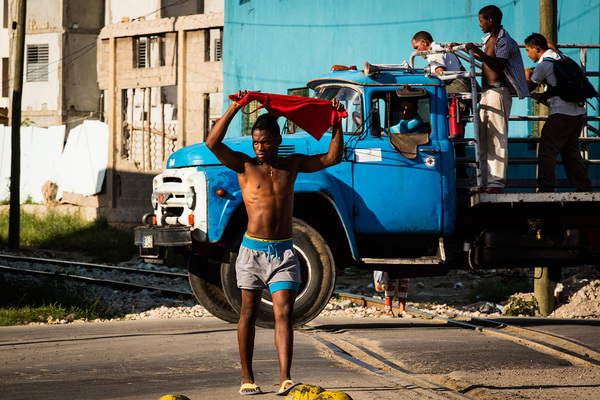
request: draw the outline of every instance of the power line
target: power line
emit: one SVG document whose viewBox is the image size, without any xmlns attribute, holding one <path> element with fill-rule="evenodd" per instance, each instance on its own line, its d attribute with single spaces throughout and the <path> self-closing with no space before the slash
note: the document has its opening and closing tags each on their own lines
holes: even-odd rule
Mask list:
<svg viewBox="0 0 600 400">
<path fill-rule="evenodd" d="M 47 64 L 47 67 L 56 64 L 60 63 L 65 60 L 71 57 L 75 57 L 69 63 L 73 62 L 84 55 L 97 46 L 97 42 L 95 41 L 91 43 L 57 60 Z M 41 67 L 29 70 L 29 72 L 37 72 L 41 70 L 46 67 Z M 2 81 L 2 85 L 12 82 L 14 78 L 9 78 L 9 79 Z M 65 66 L 59 66 L 58 68 L 48 71 L 48 74 L 59 70 Z M 78 55 L 76 54 L 83 51 L 83 53 Z M 77 57 L 74 56 L 77 55 Z"/>
</svg>

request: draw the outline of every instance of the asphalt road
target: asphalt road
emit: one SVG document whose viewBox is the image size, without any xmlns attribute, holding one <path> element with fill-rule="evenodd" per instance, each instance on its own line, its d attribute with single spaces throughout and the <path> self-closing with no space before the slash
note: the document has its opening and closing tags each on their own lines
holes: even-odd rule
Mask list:
<svg viewBox="0 0 600 400">
<path fill-rule="evenodd" d="M 466 395 L 480 399 L 597 399 L 600 392 L 600 368 L 574 366 L 559 357 L 542 353 L 514 342 L 473 330 L 468 330 L 421 319 L 355 319 L 336 317 L 319 317 L 309 325 L 327 333 L 304 329 L 296 331 L 293 379 L 348 393 L 354 400 L 387 399 L 446 398 L 444 393 L 423 392 L 412 378 L 424 378 L 452 388 L 464 389 Z M 0 328 L 0 397 L 8 399 L 88 399 L 157 400 L 167 394 L 182 394 L 192 399 L 239 399 L 240 366 L 238 360 L 235 325 L 209 318 L 128 321 L 62 325 L 43 325 Z M 255 362 L 256 380 L 266 394 L 257 398 L 282 398 L 274 395 L 278 381 L 278 371 L 272 331 L 258 328 L 256 341 Z M 376 374 L 340 358 L 318 339 L 331 342 L 352 353 L 356 350 L 343 341 L 349 341 L 380 354 L 404 371 L 400 373 L 384 366 L 379 366 L 385 372 Z M 571 336 L 595 349 L 600 350 L 600 324 L 556 324 L 538 320 L 536 328 Z M 377 365 L 358 351 L 355 356 Z"/>
</svg>

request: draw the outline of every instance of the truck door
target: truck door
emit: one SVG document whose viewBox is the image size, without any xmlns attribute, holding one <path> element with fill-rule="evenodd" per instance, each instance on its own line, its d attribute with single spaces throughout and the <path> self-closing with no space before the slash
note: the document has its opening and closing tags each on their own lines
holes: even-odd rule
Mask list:
<svg viewBox="0 0 600 400">
<path fill-rule="evenodd" d="M 379 126 L 380 136 L 374 137 L 366 132 L 361 140 L 353 141 L 353 176 L 355 232 L 373 234 L 407 233 L 424 234 L 440 233 L 442 229 L 442 204 L 441 153 L 436 133 L 435 97 L 423 88 L 406 96 L 402 90 L 388 90 L 374 90 L 370 94 L 370 108 L 378 110 L 380 122 Z M 370 115 L 368 106 L 364 117 Z"/>
</svg>

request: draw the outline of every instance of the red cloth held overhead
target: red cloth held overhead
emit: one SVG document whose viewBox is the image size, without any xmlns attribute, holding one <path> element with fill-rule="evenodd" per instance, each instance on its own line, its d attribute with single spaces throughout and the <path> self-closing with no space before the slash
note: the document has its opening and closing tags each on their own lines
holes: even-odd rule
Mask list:
<svg viewBox="0 0 600 400">
<path fill-rule="evenodd" d="M 250 91 L 242 99 L 238 99 L 235 95 L 230 95 L 229 99 L 238 103 L 244 106 L 255 100 L 263 104 L 261 107 L 265 107 L 271 115 L 279 117 L 283 116 L 294 123 L 314 137 L 319 140 L 328 129 L 335 124 L 348 115 L 347 111 L 334 111 L 331 101 L 320 99 L 296 96 L 274 94 Z"/>
</svg>

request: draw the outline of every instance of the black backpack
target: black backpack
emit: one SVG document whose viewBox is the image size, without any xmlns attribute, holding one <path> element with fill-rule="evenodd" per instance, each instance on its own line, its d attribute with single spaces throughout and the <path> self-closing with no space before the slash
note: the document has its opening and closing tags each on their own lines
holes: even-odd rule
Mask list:
<svg viewBox="0 0 600 400">
<path fill-rule="evenodd" d="M 550 58 L 544 58 L 543 61 L 548 61 L 553 63 L 553 69 L 557 82 L 556 86 L 547 85 L 548 89 L 540 97 L 541 101 L 546 101 L 551 97 L 558 95 L 563 100 L 568 102 L 585 103 L 588 98 L 598 97 L 597 91 L 589 81 L 577 63 L 568 57 L 561 55 L 562 58 L 557 60 Z"/>
</svg>

